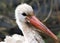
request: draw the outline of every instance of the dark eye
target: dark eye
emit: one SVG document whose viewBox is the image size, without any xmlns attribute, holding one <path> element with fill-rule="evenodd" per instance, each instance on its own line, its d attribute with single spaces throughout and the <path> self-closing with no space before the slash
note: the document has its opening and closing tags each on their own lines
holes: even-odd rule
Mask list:
<svg viewBox="0 0 60 43">
<path fill-rule="evenodd" d="M 27 16 L 26 13 L 22 13 L 23 16 Z"/>
</svg>

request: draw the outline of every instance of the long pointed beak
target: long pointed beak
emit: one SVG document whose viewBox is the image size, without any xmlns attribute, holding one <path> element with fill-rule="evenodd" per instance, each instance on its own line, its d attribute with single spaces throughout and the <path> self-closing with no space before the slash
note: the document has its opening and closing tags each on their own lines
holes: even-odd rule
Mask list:
<svg viewBox="0 0 60 43">
<path fill-rule="evenodd" d="M 33 26 L 34 26 L 43 32 L 47 35 L 54 39 L 54 40 L 58 40 L 57 36 L 52 33 L 44 24 L 40 21 L 33 15 L 34 16 L 27 16 L 27 18 Z"/>
</svg>

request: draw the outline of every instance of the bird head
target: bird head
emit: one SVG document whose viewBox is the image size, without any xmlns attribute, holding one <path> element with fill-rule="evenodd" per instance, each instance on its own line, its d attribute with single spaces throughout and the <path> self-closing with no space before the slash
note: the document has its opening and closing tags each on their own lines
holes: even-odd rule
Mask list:
<svg viewBox="0 0 60 43">
<path fill-rule="evenodd" d="M 42 23 L 34 14 L 33 8 L 29 5 L 25 3 L 18 5 L 15 10 L 15 14 L 16 20 L 18 20 L 22 22 L 27 22 L 31 24 L 38 29 L 43 32 L 47 35 L 54 39 L 55 40 L 57 40 L 58 39 L 56 35 L 55 35 Z"/>
<path fill-rule="evenodd" d="M 33 10 L 31 6 L 26 4 L 25 2 L 24 4 L 18 5 L 15 11 L 15 15 L 16 19 L 21 21 L 24 22 L 26 21 L 26 17 L 28 16 L 32 16 L 33 14 Z"/>
</svg>

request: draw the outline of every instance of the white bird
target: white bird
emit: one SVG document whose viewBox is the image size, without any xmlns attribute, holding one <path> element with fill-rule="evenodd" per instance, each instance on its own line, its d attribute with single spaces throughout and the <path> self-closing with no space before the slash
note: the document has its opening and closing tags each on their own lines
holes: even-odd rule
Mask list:
<svg viewBox="0 0 60 43">
<path fill-rule="evenodd" d="M 38 20 L 34 14 L 34 12 L 31 6 L 25 3 L 18 5 L 15 10 L 15 14 L 16 22 L 23 33 L 24 36 L 18 35 L 16 34 L 12 36 L 7 36 L 5 40 L 3 41 L 6 43 L 45 43 L 41 36 L 40 35 L 38 31 L 42 32 L 49 36 L 55 40 L 59 39 L 45 26 L 42 22 Z M 4 43 L 2 42 L 0 42 L 0 43 Z"/>
</svg>

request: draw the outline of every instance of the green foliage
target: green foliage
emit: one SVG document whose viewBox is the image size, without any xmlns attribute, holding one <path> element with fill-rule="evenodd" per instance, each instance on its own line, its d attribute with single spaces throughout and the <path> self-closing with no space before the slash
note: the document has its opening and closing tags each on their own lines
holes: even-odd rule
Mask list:
<svg viewBox="0 0 60 43">
<path fill-rule="evenodd" d="M 57 36 L 60 38 L 60 33 L 59 31 Z"/>
</svg>

